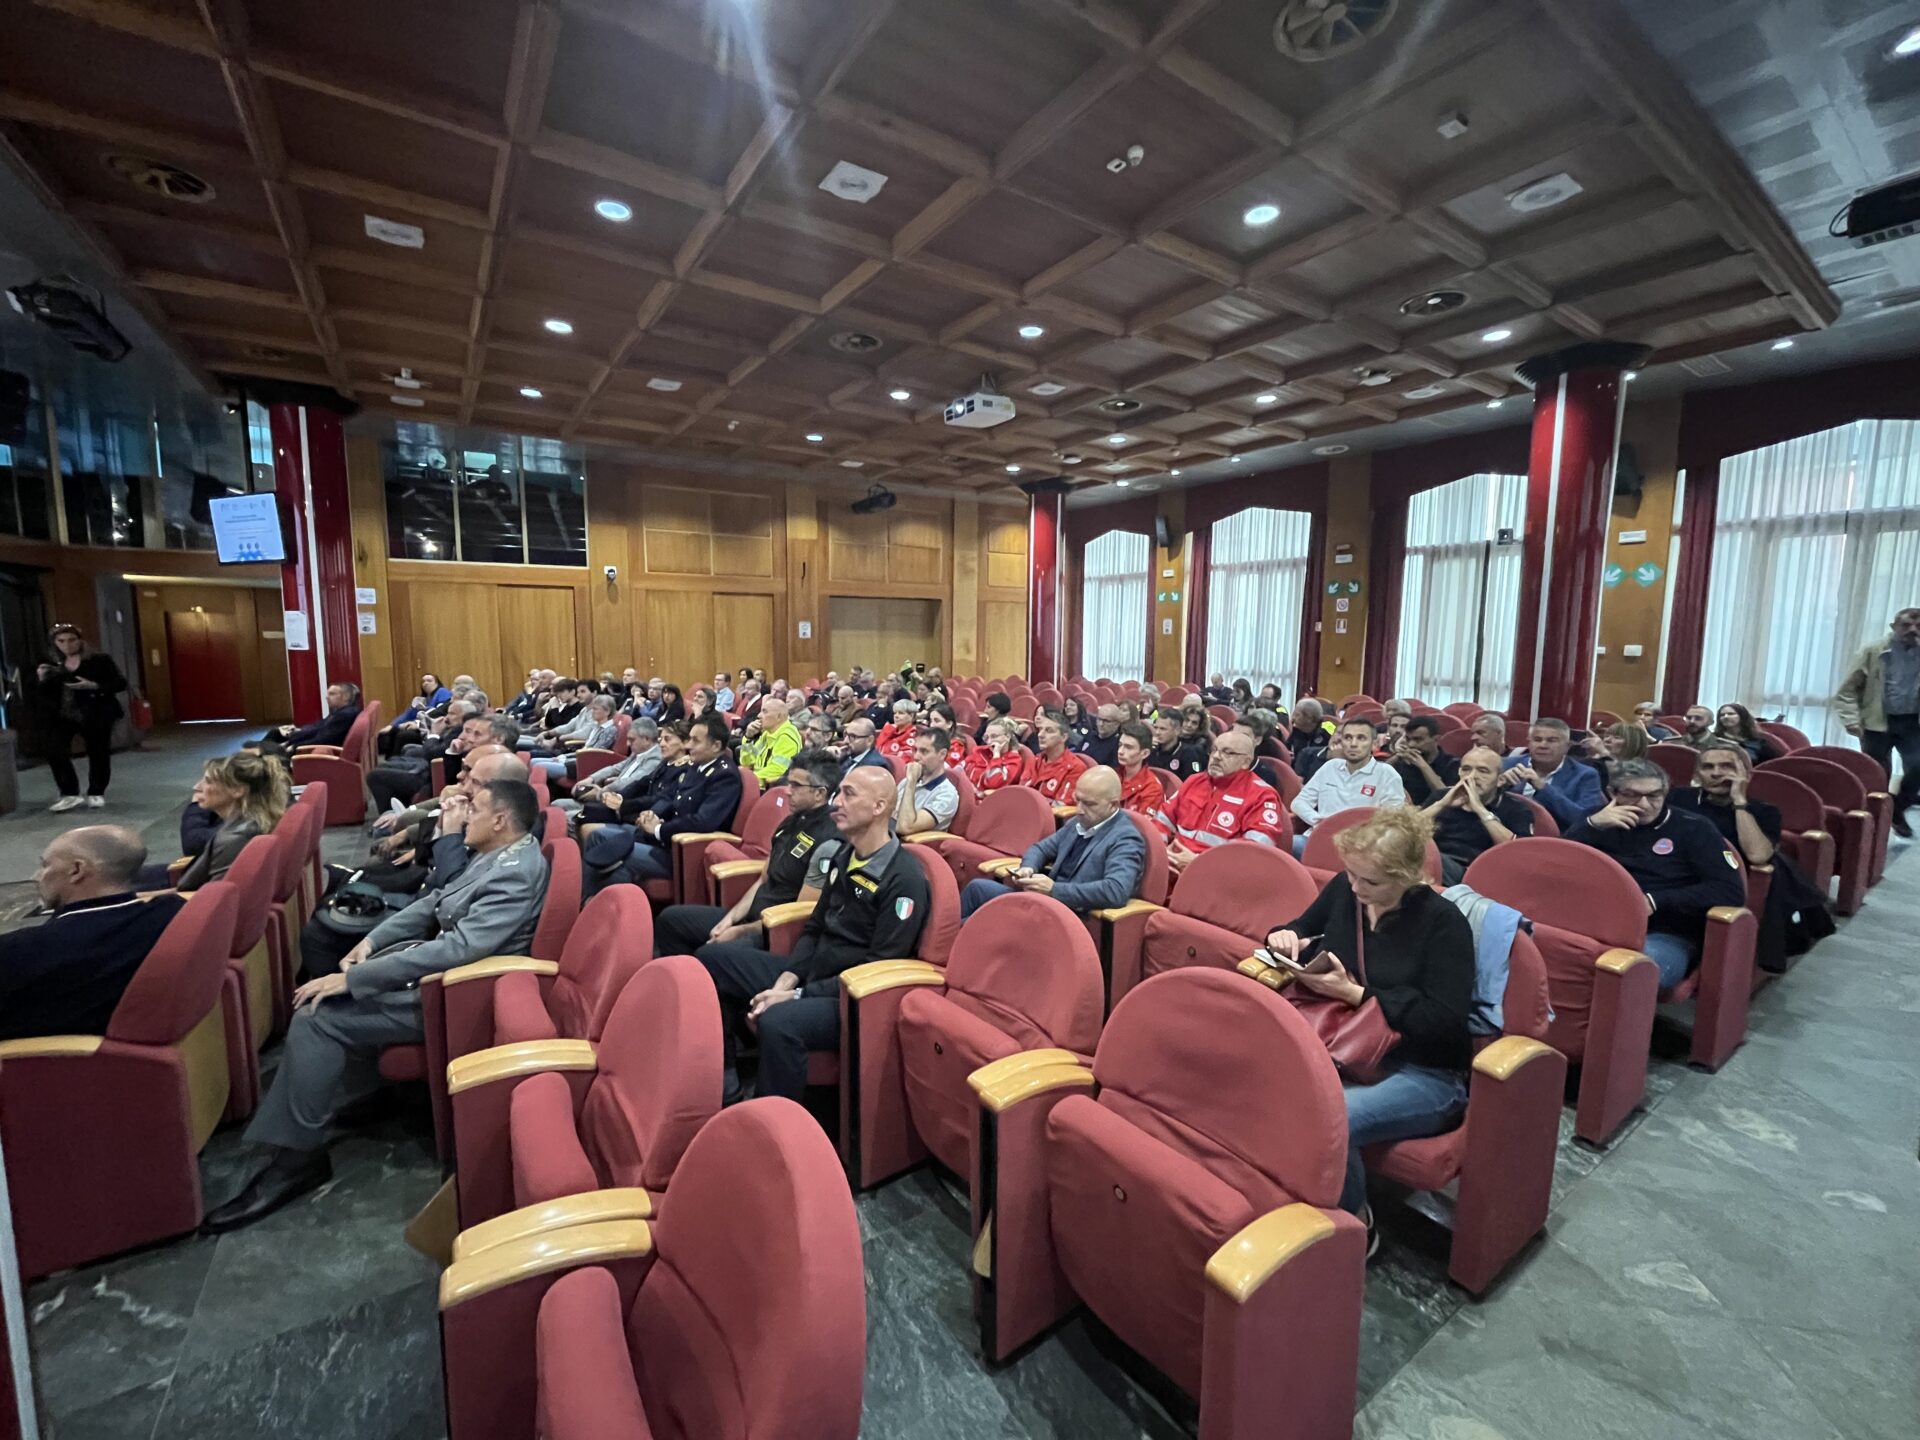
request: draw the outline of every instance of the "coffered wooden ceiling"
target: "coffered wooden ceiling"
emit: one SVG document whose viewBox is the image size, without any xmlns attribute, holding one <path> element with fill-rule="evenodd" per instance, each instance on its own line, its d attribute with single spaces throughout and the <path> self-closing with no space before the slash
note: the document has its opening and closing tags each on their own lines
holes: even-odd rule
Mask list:
<svg viewBox="0 0 1920 1440">
<path fill-rule="evenodd" d="M 312 381 L 410 416 L 888 480 L 987 488 L 1042 473 L 1098 483 L 1506 396 L 1520 360 L 1583 338 L 1634 339 L 1681 358 L 1832 322 L 1836 300 L 1733 151 L 1612 0 L 1403 0 L 1378 36 L 1339 57 L 1306 64 L 1275 48 L 1275 17 L 1310 0 L 40 0 L 11 6 L 0 61 L 0 133 L 17 159 L 123 271 L 129 293 L 204 372 Z M 986 432 L 945 426 L 940 406 L 986 374 L 1018 404 L 1018 419 Z M 192 172 L 211 193 L 171 200 L 124 177 L 156 161 Z M 1563 171 L 1581 191 L 1552 209 L 1523 214 L 1507 197 Z M 887 177 L 865 204 L 819 188 L 841 160 Z M 367 216 L 420 227 L 421 248 L 395 248 L 367 236 Z M 1442 288 L 1465 294 L 1451 312 L 1409 317 L 1400 302 Z M 631 208 L 624 224 L 595 214 L 603 199 Z M 1449 140 L 1436 127 L 1457 112 L 1469 128 Z M 1257 205 L 1280 208 L 1272 224 L 1245 223 Z M 402 368 L 426 388 L 395 389 Z"/>
</svg>

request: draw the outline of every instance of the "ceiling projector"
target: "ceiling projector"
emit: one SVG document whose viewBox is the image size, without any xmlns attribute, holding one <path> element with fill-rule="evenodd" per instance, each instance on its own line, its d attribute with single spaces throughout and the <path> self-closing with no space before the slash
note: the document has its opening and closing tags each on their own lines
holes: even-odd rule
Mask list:
<svg viewBox="0 0 1920 1440">
<path fill-rule="evenodd" d="M 956 398 L 948 403 L 944 411 L 945 423 L 958 427 L 987 429 L 1014 419 L 1016 413 L 1014 402 L 1007 396 L 989 391 L 981 390 Z"/>
</svg>

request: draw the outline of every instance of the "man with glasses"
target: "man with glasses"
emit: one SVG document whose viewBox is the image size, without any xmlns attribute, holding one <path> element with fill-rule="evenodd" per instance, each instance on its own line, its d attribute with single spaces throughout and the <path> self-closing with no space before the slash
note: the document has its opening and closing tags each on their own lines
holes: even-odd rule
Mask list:
<svg viewBox="0 0 1920 1440">
<path fill-rule="evenodd" d="M 1565 837 L 1600 850 L 1618 862 L 1642 890 L 1649 916 L 1645 952 L 1657 965 L 1662 990 L 1679 983 L 1699 960 L 1708 913 L 1716 906 L 1744 906 L 1746 890 L 1739 862 L 1709 822 L 1668 805 L 1669 780 L 1663 770 L 1647 760 L 1615 761 L 1610 768 L 1610 801 L 1565 832 Z"/>
<path fill-rule="evenodd" d="M 1177 874 L 1207 849 L 1238 839 L 1271 846 L 1289 846 L 1289 824 L 1277 791 L 1253 773 L 1254 741 L 1246 731 L 1236 728 L 1213 738 L 1208 770 L 1187 780 L 1162 810 L 1157 820 L 1168 840 L 1168 859 Z"/>
<path fill-rule="evenodd" d="M 761 915 L 769 906 L 817 899 L 824 886 L 828 863 L 841 846 L 827 803 L 841 768 L 830 752 L 816 748 L 800 752 L 786 774 L 787 813 L 770 838 L 766 869 L 744 896 L 731 907 L 685 904 L 666 907 L 654 921 L 654 954 L 692 954 L 706 944 L 742 941 L 758 944 L 762 935 Z"/>
</svg>

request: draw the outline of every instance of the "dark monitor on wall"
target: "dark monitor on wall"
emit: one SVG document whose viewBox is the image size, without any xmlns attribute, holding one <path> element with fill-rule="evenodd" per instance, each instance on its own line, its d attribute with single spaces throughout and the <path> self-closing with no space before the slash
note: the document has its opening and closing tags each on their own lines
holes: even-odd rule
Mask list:
<svg viewBox="0 0 1920 1440">
<path fill-rule="evenodd" d="M 232 495 L 211 499 L 208 506 L 215 537 L 217 557 L 220 564 L 284 562 L 287 551 L 276 494 Z"/>
</svg>

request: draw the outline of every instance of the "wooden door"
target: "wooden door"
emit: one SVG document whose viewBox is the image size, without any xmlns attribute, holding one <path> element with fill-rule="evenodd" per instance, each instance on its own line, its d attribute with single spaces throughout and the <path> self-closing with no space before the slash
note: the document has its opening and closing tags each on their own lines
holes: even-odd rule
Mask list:
<svg viewBox="0 0 1920 1440">
<path fill-rule="evenodd" d="M 943 662 L 939 600 L 836 596 L 830 600 L 830 667 L 844 674 L 855 664 L 870 666 L 883 675 L 894 672 L 907 660 L 922 661 L 930 665 Z"/>
<path fill-rule="evenodd" d="M 246 713 L 238 632 L 231 615 L 200 611 L 168 611 L 165 620 L 175 719 L 182 722 L 245 719 Z"/>
<path fill-rule="evenodd" d="M 988 675 L 1025 675 L 1028 664 L 1028 639 L 1025 601 L 988 601 L 984 607 L 986 618 L 981 672 Z"/>
<path fill-rule="evenodd" d="M 521 675 L 514 676 L 510 688 L 501 661 L 500 637 L 494 585 L 436 580 L 410 583 L 407 588 L 410 629 L 409 681 L 430 670 L 447 682 L 456 674 L 470 674 L 496 704 L 518 693 Z"/>
<path fill-rule="evenodd" d="M 777 675 L 775 670 L 773 597 L 765 594 L 717 594 L 713 596 L 712 648 L 702 669 L 694 673 L 693 682 L 707 681 L 721 668 L 737 670 L 742 663 L 768 668 L 770 678 L 785 678 L 797 683 L 806 677 Z"/>
<path fill-rule="evenodd" d="M 528 669 L 538 666 L 552 668 L 564 675 L 578 675 L 580 662 L 575 624 L 575 591 L 569 586 L 504 585 L 495 590 L 501 666 L 504 672 L 505 691 L 489 690 L 489 697 L 516 695 Z"/>
<path fill-rule="evenodd" d="M 644 675 L 659 675 L 686 690 L 696 684 L 709 682 L 716 669 L 711 657 L 717 648 L 713 636 L 714 598 L 710 593 L 687 590 L 647 590 L 640 592 L 636 666 Z"/>
</svg>

